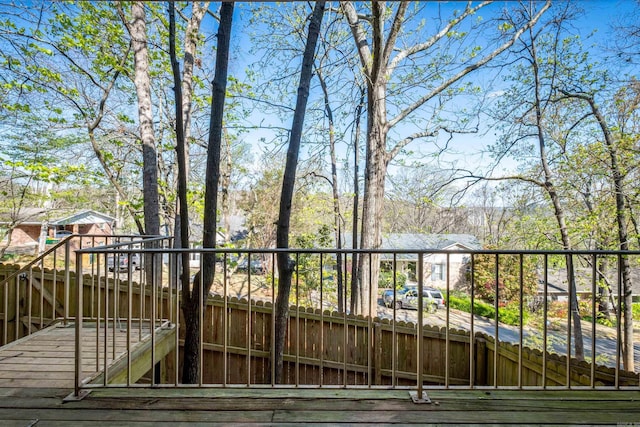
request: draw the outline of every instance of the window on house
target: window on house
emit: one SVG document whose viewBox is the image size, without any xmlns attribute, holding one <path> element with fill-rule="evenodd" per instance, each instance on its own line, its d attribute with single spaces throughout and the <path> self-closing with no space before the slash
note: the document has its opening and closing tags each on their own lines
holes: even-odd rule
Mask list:
<svg viewBox="0 0 640 427">
<path fill-rule="evenodd" d="M 445 280 L 445 266 L 442 262 L 438 264 L 432 264 L 431 273 L 431 280 L 434 281 L 440 280 Z"/>
</svg>

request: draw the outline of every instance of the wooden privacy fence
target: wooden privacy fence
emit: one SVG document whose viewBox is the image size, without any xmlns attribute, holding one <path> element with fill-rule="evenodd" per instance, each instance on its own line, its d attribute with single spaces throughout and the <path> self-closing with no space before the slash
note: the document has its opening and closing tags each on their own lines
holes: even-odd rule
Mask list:
<svg viewBox="0 0 640 427">
<path fill-rule="evenodd" d="M 416 387 L 418 356 L 417 326 L 413 324 L 291 306 L 284 357 L 284 383 L 299 386 L 347 386 Z M 501 342 L 496 357 L 494 339 L 490 336 L 476 332 L 472 340 L 468 331 L 426 325 L 423 330 L 423 379 L 425 385 L 461 387 L 492 386 L 500 387 L 555 386 L 638 386 L 638 375 L 574 360 L 567 361 L 566 357 Z M 213 296 L 208 301 L 203 319 L 202 385 L 270 385 L 273 373 L 271 363 L 273 330 L 272 303 Z M 76 275 L 53 270 L 32 268 L 31 279 L 17 279 L 0 290 L 0 313 L 3 345 L 66 316 L 75 318 Z M 175 290 L 165 287 L 154 292 L 147 288 L 142 299 L 139 284 L 113 277 L 98 277 L 86 274 L 83 278 L 83 318 L 91 319 L 125 320 L 129 318 L 148 319 L 153 306 L 157 316 L 178 324 L 182 343 L 184 325 L 178 316 L 179 296 Z M 178 385 L 182 358 L 180 352 L 171 351 L 163 362 L 163 374 L 157 377 L 157 382 Z M 0 265 L 0 280 L 18 270 L 18 266 Z"/>
<path fill-rule="evenodd" d="M 285 383 L 294 385 L 337 386 L 415 386 L 417 377 L 417 328 L 415 324 L 375 318 L 371 321 L 363 317 L 299 307 L 291 307 L 285 351 Z M 500 341 L 496 369 L 494 369 L 494 339 L 486 334 L 476 333 L 471 347 L 469 331 L 433 326 L 425 326 L 423 332 L 423 377 L 425 384 L 441 386 L 541 386 L 546 375 L 546 387 L 567 386 L 567 357 L 548 353 L 545 358 L 540 351 L 526 347 L 522 349 L 523 368 L 518 372 L 519 346 Z M 272 303 L 251 302 L 250 317 L 247 300 L 232 298 L 225 302 L 219 295 L 210 299 L 205 316 L 204 339 L 203 384 L 270 384 L 271 367 Z M 591 386 L 591 364 L 571 359 L 570 370 L 570 386 Z M 615 369 L 596 365 L 594 386 L 614 385 L 616 381 Z M 638 386 L 638 374 L 619 371 L 618 380 L 620 386 Z M 223 324 L 227 325 L 227 338 Z M 228 316 L 224 321 L 225 308 Z"/>
</svg>

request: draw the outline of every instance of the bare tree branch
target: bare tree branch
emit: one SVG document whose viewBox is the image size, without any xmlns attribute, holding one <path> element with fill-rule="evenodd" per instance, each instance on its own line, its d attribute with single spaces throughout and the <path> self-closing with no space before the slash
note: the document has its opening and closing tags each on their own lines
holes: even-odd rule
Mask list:
<svg viewBox="0 0 640 427">
<path fill-rule="evenodd" d="M 403 110 L 394 118 L 388 121 L 387 126 L 389 130 L 431 99 L 473 71 L 480 68 L 509 48 L 516 42 L 525 31 L 534 26 L 545 11 L 549 8 L 551 4 L 550 0 L 547 0 L 544 5 L 532 19 L 527 22 L 527 24 L 514 33 L 510 39 L 499 47 L 476 62 L 468 66 L 453 76 L 443 82 L 429 93 L 425 95 Z"/>
</svg>

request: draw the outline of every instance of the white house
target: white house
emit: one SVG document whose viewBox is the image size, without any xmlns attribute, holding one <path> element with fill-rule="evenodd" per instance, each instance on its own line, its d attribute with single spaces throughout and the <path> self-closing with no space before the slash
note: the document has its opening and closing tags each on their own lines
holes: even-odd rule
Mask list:
<svg viewBox="0 0 640 427">
<path fill-rule="evenodd" d="M 482 249 L 481 244 L 475 236 L 464 234 L 426 234 L 404 233 L 390 233 L 383 236 L 381 248 L 393 251 L 405 251 L 395 255 L 396 269 L 407 274 L 410 280 L 417 280 L 417 272 L 418 252 L 424 253 L 423 262 L 423 278 L 425 285 L 440 288 L 446 287 L 448 274 L 451 289 L 462 286 L 466 279 L 466 274 L 470 260 L 470 252 Z M 391 268 L 394 259 L 393 254 L 381 254 L 381 261 L 384 267 Z M 344 239 L 348 243 L 346 248 L 350 248 L 351 236 Z M 454 251 L 447 254 L 437 251 Z"/>
</svg>

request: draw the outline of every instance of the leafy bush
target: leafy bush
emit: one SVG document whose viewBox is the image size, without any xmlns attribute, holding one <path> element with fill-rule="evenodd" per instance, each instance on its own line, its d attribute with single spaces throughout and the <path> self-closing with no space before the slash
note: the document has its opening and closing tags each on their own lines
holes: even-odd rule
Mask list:
<svg viewBox="0 0 640 427">
<path fill-rule="evenodd" d="M 519 325 L 520 321 L 519 306 L 516 302 L 503 307 L 499 307 L 498 318 L 500 322 L 510 325 Z M 471 312 L 471 300 L 469 296 L 464 295 L 450 295 L 449 302 L 450 307 L 456 309 L 467 312 Z M 474 314 L 492 319 L 495 319 L 495 306 L 479 300 L 474 300 Z M 526 324 L 528 320 L 529 314 L 525 309 L 523 312 L 523 323 Z"/>
<path fill-rule="evenodd" d="M 558 301 L 549 302 L 547 309 L 547 316 L 550 318 L 557 318 L 566 319 L 568 314 L 568 302 Z"/>
<path fill-rule="evenodd" d="M 379 275 L 379 285 L 381 288 L 390 289 L 393 287 L 393 271 L 381 271 Z M 400 272 L 396 271 L 396 288 L 399 289 L 405 285 L 407 281 L 407 276 Z"/>
<path fill-rule="evenodd" d="M 503 254 L 498 257 L 494 255 L 484 254 L 480 254 L 475 257 L 474 279 L 476 295 L 485 300 L 493 303 L 496 296 L 496 274 L 495 269 L 496 259 L 499 259 L 498 279 L 497 281 L 499 302 L 500 306 L 505 306 L 513 303 L 517 303 L 520 297 L 520 276 L 522 273 L 523 294 L 526 297 L 534 295 L 537 289 L 538 282 L 536 272 L 535 257 L 524 257 L 522 261 L 522 272 L 520 266 L 520 260 L 517 255 Z"/>
</svg>

